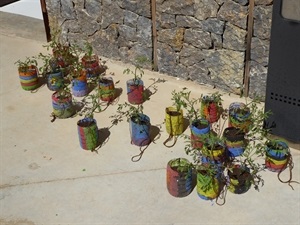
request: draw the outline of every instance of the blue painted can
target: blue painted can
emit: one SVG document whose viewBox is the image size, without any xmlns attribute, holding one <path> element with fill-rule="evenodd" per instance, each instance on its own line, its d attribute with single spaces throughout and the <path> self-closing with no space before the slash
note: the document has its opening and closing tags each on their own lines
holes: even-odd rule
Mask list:
<svg viewBox="0 0 300 225">
<path fill-rule="evenodd" d="M 88 87 L 87 82 L 86 80 L 73 79 L 72 82 L 72 94 L 76 97 L 82 97 L 86 95 L 87 95 L 88 91 Z"/>
<path fill-rule="evenodd" d="M 138 146 L 143 146 L 147 145 L 151 142 L 150 131 L 151 124 L 150 123 L 150 119 L 147 115 L 143 114 L 137 114 L 139 115 L 135 117 L 130 119 L 130 125 L 131 139 L 132 143 Z"/>
</svg>

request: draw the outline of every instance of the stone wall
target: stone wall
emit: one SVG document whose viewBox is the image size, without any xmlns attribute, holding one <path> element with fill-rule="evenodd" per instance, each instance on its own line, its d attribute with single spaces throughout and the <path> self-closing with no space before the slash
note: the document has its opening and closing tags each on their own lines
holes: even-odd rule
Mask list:
<svg viewBox="0 0 300 225">
<path fill-rule="evenodd" d="M 270 40 L 270 35 L 272 18 L 273 0 L 255 0 L 254 15 L 254 27 L 252 40 L 251 47 L 251 58 L 249 90 L 249 95 L 252 96 L 254 95 L 265 96 L 266 90 L 266 83 L 268 67 L 269 50 Z"/>
<path fill-rule="evenodd" d="M 162 73 L 188 80 L 217 87 L 223 90 L 239 93 L 243 85 L 246 45 L 248 6 L 248 0 L 156 0 L 156 19 L 158 70 Z M 99 55 L 128 63 L 132 63 L 137 56 L 144 55 L 151 59 L 153 58 L 151 0 L 46 0 L 51 29 L 61 28 L 62 32 L 61 38 L 66 42 L 72 43 L 76 42 L 81 44 L 85 41 L 91 42 L 95 50 Z M 255 0 L 253 43 L 251 53 L 251 65 L 250 94 L 256 92 L 264 95 L 265 81 L 268 59 L 269 34 L 271 20 L 272 0 Z M 146 67 L 151 68 L 151 63 Z"/>
</svg>

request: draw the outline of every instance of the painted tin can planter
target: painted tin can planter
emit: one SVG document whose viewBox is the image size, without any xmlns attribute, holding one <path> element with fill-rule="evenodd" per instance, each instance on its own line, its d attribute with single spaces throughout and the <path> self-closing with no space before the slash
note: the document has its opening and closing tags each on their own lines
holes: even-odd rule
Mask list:
<svg viewBox="0 0 300 225">
<path fill-rule="evenodd" d="M 267 142 L 266 153 L 265 164 L 267 169 L 274 172 L 279 172 L 285 169 L 288 163 L 289 149 L 288 145 L 284 142 L 276 139 L 277 140 L 274 140 Z"/>
<path fill-rule="evenodd" d="M 138 114 L 140 115 L 131 118 L 129 123 L 130 127 L 131 139 L 132 144 L 139 146 L 143 146 L 147 145 L 151 142 L 150 131 L 151 124 L 150 123 L 150 119 L 147 115 L 143 114 Z"/>
<path fill-rule="evenodd" d="M 232 170 L 228 170 L 228 190 L 233 193 L 238 194 L 242 194 L 246 192 L 250 189 L 251 185 L 251 177 L 252 179 L 249 168 L 244 168 L 239 165 L 234 165 L 233 168 L 230 169 Z"/>
<path fill-rule="evenodd" d="M 172 147 L 176 144 L 178 136 L 179 135 L 183 133 L 183 121 L 183 112 L 182 110 L 178 111 L 173 107 L 167 107 L 165 110 L 165 120 L 166 130 L 169 135 L 169 137 L 165 140 L 163 144 L 167 147 L 171 148 Z M 168 143 L 172 142 L 171 143 L 171 144 Z"/>
<path fill-rule="evenodd" d="M 247 133 L 251 124 L 251 114 L 250 110 L 244 103 L 238 102 L 232 102 L 229 107 L 229 111 L 228 126 L 238 128 L 242 130 L 246 133 Z"/>
<path fill-rule="evenodd" d="M 81 148 L 85 150 L 94 150 L 98 147 L 99 143 L 99 134 L 96 120 L 92 118 L 86 118 L 79 120 L 77 123 L 77 125 L 79 140 Z"/>
<path fill-rule="evenodd" d="M 183 133 L 183 112 L 182 110 L 178 111 L 173 107 L 167 107 L 165 110 L 165 116 L 166 130 L 169 135 L 174 136 L 179 135 Z"/>
<path fill-rule="evenodd" d="M 135 80 L 131 79 L 126 82 L 127 88 L 127 94 L 129 103 L 134 104 L 140 104 L 144 102 L 144 85 L 143 81 L 139 79 L 137 80 Z"/>
<path fill-rule="evenodd" d="M 114 100 L 115 96 L 115 89 L 113 79 L 110 77 L 106 77 L 108 78 L 103 78 L 99 80 L 99 85 L 100 99 L 103 101 L 108 102 L 112 102 Z"/>
<path fill-rule="evenodd" d="M 86 75 L 83 75 L 77 78 L 73 78 L 72 83 L 72 94 L 76 97 L 82 97 L 86 95 L 87 95 L 88 91 L 88 86 L 87 82 Z"/>
<path fill-rule="evenodd" d="M 197 193 L 200 198 L 204 200 L 212 200 L 216 198 L 220 195 L 221 189 L 221 185 L 220 178 L 217 176 L 215 176 L 208 174 L 206 170 L 199 170 L 201 171 L 197 171 Z"/>
<path fill-rule="evenodd" d="M 173 196 L 176 197 L 184 197 L 190 194 L 194 187 L 193 177 L 192 173 L 192 169 L 188 160 L 184 158 L 179 158 L 171 160 L 170 160 L 167 165 L 166 176 L 166 180 L 168 192 Z"/>
<path fill-rule="evenodd" d="M 63 89 L 64 81 L 63 75 L 61 71 L 56 71 L 58 72 L 52 73 L 47 74 L 47 86 L 49 90 L 53 91 L 57 91 L 61 89 L 62 87 Z"/>
<path fill-rule="evenodd" d="M 214 102 L 210 97 L 211 96 L 203 96 L 202 100 L 201 101 L 201 116 L 209 121 L 209 123 L 214 123 L 218 121 L 220 117 L 221 113 L 221 107 L 218 102 Z"/>
<path fill-rule="evenodd" d="M 225 159 L 225 144 L 220 142 L 216 143 L 212 146 L 205 142 L 203 145 L 203 146 L 201 151 L 203 156 L 208 158 L 212 160 L 217 160 L 215 161 L 223 162 Z"/>
<path fill-rule="evenodd" d="M 53 113 L 56 117 L 61 118 L 68 118 L 74 115 L 75 111 L 74 106 L 72 100 L 72 96 L 70 95 L 61 97 L 58 92 L 54 92 L 52 95 L 52 101 Z"/>
<path fill-rule="evenodd" d="M 191 125 L 190 124 L 191 136 L 191 143 L 193 148 L 202 149 L 205 135 L 208 135 L 210 131 L 210 126 L 208 120 L 204 119 L 200 119 L 200 120 L 193 121 Z"/>
<path fill-rule="evenodd" d="M 22 89 L 28 91 L 36 89 L 38 86 L 38 79 L 37 70 L 36 66 L 34 66 L 32 65 L 27 68 L 19 69 L 19 78 Z"/>
<path fill-rule="evenodd" d="M 91 56 L 84 56 L 82 59 L 82 63 L 84 67 L 87 72 L 87 78 L 99 77 L 98 76 L 100 75 L 101 71 L 101 67 L 99 63 L 99 57 L 97 55 L 93 55 Z"/>
<path fill-rule="evenodd" d="M 245 133 L 238 128 L 233 127 L 229 127 L 225 129 L 223 133 L 224 141 L 226 148 L 226 155 L 230 157 L 236 157 L 242 155 L 245 150 L 246 146 L 247 146 L 245 138 Z"/>
</svg>

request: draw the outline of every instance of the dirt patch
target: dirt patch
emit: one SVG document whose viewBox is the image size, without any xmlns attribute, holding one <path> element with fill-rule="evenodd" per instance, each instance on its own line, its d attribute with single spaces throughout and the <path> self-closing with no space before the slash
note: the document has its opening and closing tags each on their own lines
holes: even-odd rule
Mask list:
<svg viewBox="0 0 300 225">
<path fill-rule="evenodd" d="M 35 225 L 34 223 L 26 219 L 24 219 L 18 220 L 20 219 L 13 220 L 9 220 L 1 219 L 0 217 L 0 224 L 3 225 Z"/>
</svg>

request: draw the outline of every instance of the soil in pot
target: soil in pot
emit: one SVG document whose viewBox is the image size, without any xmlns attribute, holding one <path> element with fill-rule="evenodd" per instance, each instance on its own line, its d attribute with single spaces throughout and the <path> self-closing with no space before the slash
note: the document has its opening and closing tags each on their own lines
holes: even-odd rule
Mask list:
<svg viewBox="0 0 300 225">
<path fill-rule="evenodd" d="M 229 183 L 228 190 L 233 193 L 238 194 L 242 194 L 246 192 L 250 189 L 252 177 L 250 172 L 249 169 L 240 167 L 241 166 L 237 165 L 230 170 L 228 170 Z"/>
<path fill-rule="evenodd" d="M 138 115 L 131 117 L 130 122 L 130 126 L 131 140 L 132 144 L 139 146 L 143 146 L 147 145 L 151 142 L 150 131 L 151 126 L 149 117 L 143 114 L 139 115 Z"/>
</svg>

